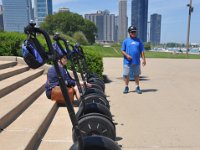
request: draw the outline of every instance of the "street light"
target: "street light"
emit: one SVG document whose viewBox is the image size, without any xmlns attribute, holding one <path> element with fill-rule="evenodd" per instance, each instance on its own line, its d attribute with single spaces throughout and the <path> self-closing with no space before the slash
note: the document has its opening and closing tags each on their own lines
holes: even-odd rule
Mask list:
<svg viewBox="0 0 200 150">
<path fill-rule="evenodd" d="M 186 44 L 187 48 L 186 53 L 188 56 L 189 47 L 189 43 L 190 29 L 190 25 L 191 17 L 191 13 L 192 13 L 194 8 L 193 8 L 192 4 L 192 0 L 190 0 L 190 4 L 187 4 L 187 7 L 189 7 L 189 11 L 188 20 L 188 25 L 187 38 L 187 42 Z"/>
</svg>

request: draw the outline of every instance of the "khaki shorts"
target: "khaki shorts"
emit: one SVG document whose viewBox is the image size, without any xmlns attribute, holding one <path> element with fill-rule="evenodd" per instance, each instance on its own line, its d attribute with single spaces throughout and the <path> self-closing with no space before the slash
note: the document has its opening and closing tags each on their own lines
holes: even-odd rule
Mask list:
<svg viewBox="0 0 200 150">
<path fill-rule="evenodd" d="M 63 105 L 64 104 L 65 104 L 64 98 L 61 90 L 59 86 L 57 86 L 53 88 L 51 92 L 51 100 L 56 101 L 58 103 Z M 74 99 L 75 92 L 73 88 L 69 88 L 67 87 L 68 94 L 71 102 L 75 100 Z"/>
</svg>

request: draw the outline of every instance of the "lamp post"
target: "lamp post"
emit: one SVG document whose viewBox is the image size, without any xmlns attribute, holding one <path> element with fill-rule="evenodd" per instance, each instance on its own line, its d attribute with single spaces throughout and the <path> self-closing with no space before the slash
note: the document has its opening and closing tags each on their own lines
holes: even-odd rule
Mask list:
<svg viewBox="0 0 200 150">
<path fill-rule="evenodd" d="M 188 25 L 187 38 L 186 49 L 186 53 L 188 56 L 189 48 L 189 41 L 190 31 L 190 27 L 191 15 L 192 11 L 193 13 L 192 0 L 190 0 L 190 4 L 187 4 L 187 7 L 189 7 L 189 11 L 188 20 Z"/>
</svg>

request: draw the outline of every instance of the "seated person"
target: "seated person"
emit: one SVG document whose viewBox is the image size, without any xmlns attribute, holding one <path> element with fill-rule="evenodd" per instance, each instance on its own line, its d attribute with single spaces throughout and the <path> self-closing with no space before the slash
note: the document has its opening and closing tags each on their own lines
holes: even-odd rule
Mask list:
<svg viewBox="0 0 200 150">
<path fill-rule="evenodd" d="M 60 86 L 59 87 L 58 77 L 54 66 L 50 67 L 47 74 L 47 81 L 45 86 L 46 92 L 47 97 L 52 100 L 57 102 L 59 104 L 64 105 L 65 103 L 64 99 Z M 65 67 L 67 63 L 67 57 L 64 55 L 62 55 L 62 52 L 58 52 L 59 56 L 60 56 L 58 62 L 59 67 L 61 74 L 65 81 L 66 86 L 70 100 L 72 103 L 74 100 L 74 95 L 78 101 L 80 98 L 80 94 L 76 85 L 76 84 L 75 80 L 72 79 L 69 74 L 65 68 Z"/>
</svg>

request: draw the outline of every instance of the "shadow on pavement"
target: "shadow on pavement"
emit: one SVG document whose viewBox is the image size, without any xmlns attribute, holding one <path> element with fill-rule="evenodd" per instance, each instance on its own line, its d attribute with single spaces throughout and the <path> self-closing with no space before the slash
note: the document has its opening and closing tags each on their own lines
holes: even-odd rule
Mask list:
<svg viewBox="0 0 200 150">
<path fill-rule="evenodd" d="M 144 93 L 153 92 L 157 92 L 159 90 L 155 89 L 142 89 L 140 90 Z M 137 92 L 135 90 L 131 90 L 130 92 Z"/>
</svg>

